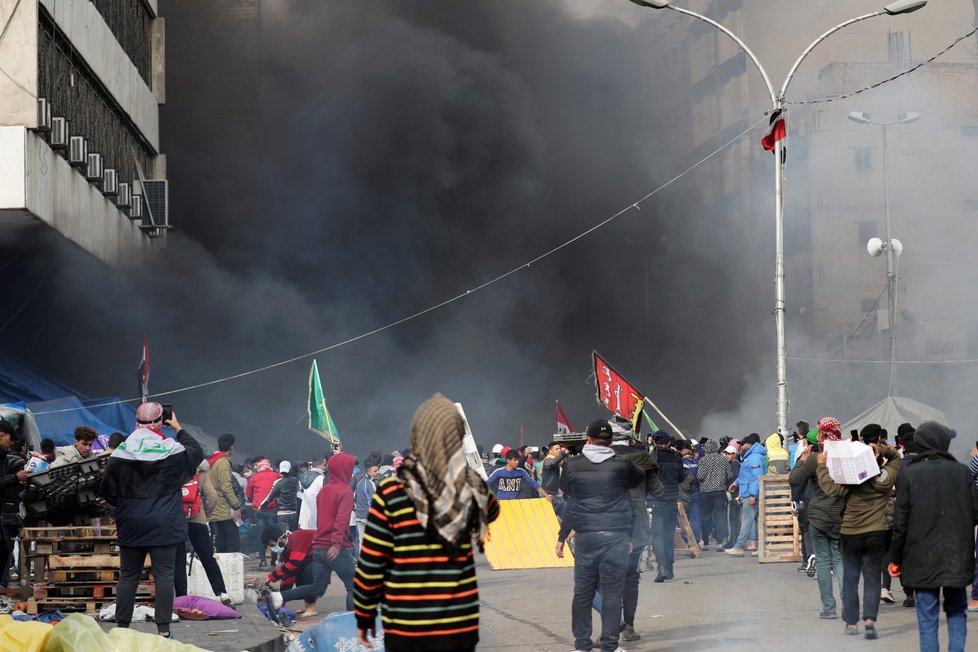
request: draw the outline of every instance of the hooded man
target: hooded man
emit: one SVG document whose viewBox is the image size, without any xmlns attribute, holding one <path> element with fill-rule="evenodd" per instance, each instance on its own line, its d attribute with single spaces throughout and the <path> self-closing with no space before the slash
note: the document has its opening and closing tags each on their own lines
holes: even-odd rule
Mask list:
<svg viewBox="0 0 978 652">
<path fill-rule="evenodd" d="M 735 479 L 732 473 L 730 462 L 719 451 L 719 443 L 708 438 L 702 445 L 705 454 L 699 462 L 697 476 L 699 482 L 702 502 L 702 533 L 704 544 L 708 545 L 711 531 L 716 541 L 716 552 L 724 551 L 723 545 L 727 537 L 727 506 L 726 491 L 729 484 Z"/>
<path fill-rule="evenodd" d="M 961 464 L 948 452 L 952 433 L 947 427 L 930 420 L 919 426 L 913 436 L 917 454 L 906 466 L 898 486 L 893 531 L 891 574 L 905 579 L 915 590 L 920 650 L 939 650 L 938 628 L 940 609 L 939 593 L 943 590 L 949 640 L 948 651 L 959 652 L 965 651 L 966 631 L 967 586 L 972 583 L 974 568 L 974 528 L 978 520 L 978 493 L 968 468 Z"/>
<path fill-rule="evenodd" d="M 479 475 L 468 466 L 462 445 L 466 427 L 454 403 L 439 393 L 419 406 L 411 426 L 411 455 L 406 455 L 396 475 L 379 482 L 369 510 L 365 538 L 356 572 L 356 618 L 360 643 L 369 646 L 368 634 L 375 634 L 377 611 L 382 605 L 385 649 L 392 651 L 474 650 L 479 640 L 479 600 L 473 551 L 473 538 L 481 547 L 490 523 L 499 516 L 498 504 Z"/>
<path fill-rule="evenodd" d="M 556 555 L 562 558 L 565 539 L 571 527 L 575 532 L 574 594 L 572 604 L 572 629 L 575 640 L 575 650 L 592 650 L 592 603 L 599 586 L 602 592 L 600 649 L 604 652 L 612 652 L 618 648 L 622 611 L 622 598 L 633 524 L 630 490 L 645 481 L 645 472 L 628 459 L 616 456 L 611 446 L 613 434 L 608 420 L 597 420 L 587 428 L 587 441 L 579 455 L 567 460 L 560 481 L 561 490 L 570 498 L 570 507 L 562 525 L 556 546 Z"/>
<path fill-rule="evenodd" d="M 784 447 L 784 439 L 779 433 L 775 433 L 766 438 L 765 445 L 768 462 L 767 469 L 767 473 L 772 474 L 785 474 L 789 472 L 790 462 L 790 456 L 788 452 Z"/>
<path fill-rule="evenodd" d="M 187 540 L 188 528 L 183 506 L 181 487 L 192 478 L 204 456 L 201 445 L 181 427 L 174 414 L 164 423 L 163 408 L 159 403 L 149 402 L 140 405 L 136 412 L 137 428 L 109 457 L 101 484 L 101 494 L 115 509 L 120 563 L 116 616 L 118 627 L 130 626 L 138 583 L 142 573 L 146 555 L 150 555 L 155 587 L 155 620 L 160 635 L 170 638 L 170 626 L 174 593 L 174 569 L 177 545 Z M 167 437 L 161 432 L 164 424 L 177 432 L 176 440 Z"/>
<path fill-rule="evenodd" d="M 353 492 L 350 487 L 355 461 L 354 456 L 338 451 L 328 459 L 327 465 L 330 477 L 317 496 L 317 530 L 312 542 L 312 561 L 313 583 L 278 592 L 271 592 L 265 600 L 271 614 L 277 615 L 279 608 L 288 601 L 302 598 L 306 603 L 313 602 L 324 594 L 330 583 L 331 574 L 335 572 L 346 588 L 346 611 L 353 611 L 353 595 L 354 565 L 353 546 L 350 534 L 350 522 L 354 504 Z"/>
</svg>

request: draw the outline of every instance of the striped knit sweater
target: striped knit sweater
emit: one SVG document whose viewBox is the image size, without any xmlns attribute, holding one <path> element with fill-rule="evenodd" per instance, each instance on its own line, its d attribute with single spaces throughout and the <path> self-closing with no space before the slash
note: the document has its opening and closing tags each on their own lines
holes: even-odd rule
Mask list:
<svg viewBox="0 0 978 652">
<path fill-rule="evenodd" d="M 383 625 L 386 650 L 436 651 L 475 647 L 479 639 L 479 600 L 472 546 L 467 540 L 453 556 L 442 543 L 433 542 L 419 524 L 413 504 L 398 477 L 391 477 L 379 483 L 370 508 L 356 572 L 354 595 L 355 612 L 359 629 L 374 628 L 378 606 L 382 604 L 381 620 Z M 495 498 L 489 494 L 488 521 L 494 520 L 500 512 Z"/>
</svg>

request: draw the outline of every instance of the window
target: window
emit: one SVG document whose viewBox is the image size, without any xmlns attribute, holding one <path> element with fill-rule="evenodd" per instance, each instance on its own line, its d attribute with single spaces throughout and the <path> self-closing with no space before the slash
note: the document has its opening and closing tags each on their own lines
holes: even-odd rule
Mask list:
<svg viewBox="0 0 978 652">
<path fill-rule="evenodd" d="M 870 221 L 861 221 L 857 223 L 857 235 L 858 245 L 862 247 L 872 238 L 877 236 L 878 226 L 876 222 Z"/>
<path fill-rule="evenodd" d="M 872 170 L 872 147 L 856 147 L 854 150 L 854 162 L 856 170 Z"/>
</svg>

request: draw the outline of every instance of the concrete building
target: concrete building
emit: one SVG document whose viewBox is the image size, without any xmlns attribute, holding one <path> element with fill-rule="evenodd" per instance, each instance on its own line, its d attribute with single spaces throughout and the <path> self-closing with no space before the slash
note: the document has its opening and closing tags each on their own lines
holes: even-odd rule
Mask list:
<svg viewBox="0 0 978 652">
<path fill-rule="evenodd" d="M 0 9 L 0 225 L 41 221 L 109 265 L 122 264 L 148 247 L 166 232 L 167 193 L 164 155 L 160 153 L 159 106 L 164 100 L 164 29 L 154 0 L 3 0 Z"/>
<path fill-rule="evenodd" d="M 918 252 L 960 260 L 972 259 L 978 198 L 967 176 L 978 161 L 978 104 L 978 62 L 974 37 L 903 79 L 841 101 L 823 102 L 888 78 L 941 51 L 975 24 L 974 0 L 944 0 L 905 16 L 880 16 L 851 25 L 830 36 L 802 64 L 785 95 L 789 103 L 785 196 L 786 310 L 789 356 L 794 342 L 806 341 L 833 353 L 861 321 L 885 284 L 885 263 L 866 254 L 866 240 L 882 235 L 883 198 L 881 128 L 848 121 L 849 111 L 869 111 L 877 121 L 895 121 L 898 113 L 917 112 L 923 117 L 916 123 L 890 128 L 889 151 L 893 233 L 907 248 L 899 263 L 902 280 L 897 325 L 899 357 L 924 361 L 974 358 L 978 348 L 978 318 L 962 309 L 948 310 L 946 298 L 923 290 L 939 276 Z M 771 103 L 760 75 L 738 45 L 707 23 L 667 10 L 648 10 L 638 28 L 648 36 L 649 86 L 658 119 L 671 126 L 656 146 L 689 163 L 701 159 L 757 123 L 756 130 L 695 169 L 693 183 L 705 212 L 696 218 L 737 223 L 753 233 L 770 235 L 758 260 L 773 272 L 773 159 L 759 144 Z M 791 3 L 790 12 L 766 0 L 688 0 L 674 2 L 722 23 L 746 42 L 766 68 L 777 92 L 796 57 L 821 33 L 849 18 L 881 9 L 884 0 Z M 876 309 L 840 356 L 868 360 L 886 360 L 886 295 Z M 934 222 L 920 219 L 939 210 L 941 233 L 971 234 L 959 244 L 936 242 Z M 946 170 L 938 182 L 922 189 L 918 180 L 938 169 Z M 757 291 L 768 294 L 774 306 L 773 273 Z M 769 355 L 773 356 L 773 320 L 763 339 Z M 929 321 L 924 315 L 944 315 Z"/>
</svg>

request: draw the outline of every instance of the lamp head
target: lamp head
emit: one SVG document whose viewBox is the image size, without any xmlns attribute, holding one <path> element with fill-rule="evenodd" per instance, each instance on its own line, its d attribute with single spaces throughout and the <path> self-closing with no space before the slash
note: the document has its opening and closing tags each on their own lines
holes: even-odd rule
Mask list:
<svg viewBox="0 0 978 652">
<path fill-rule="evenodd" d="M 911 13 L 922 8 L 927 4 L 927 0 L 897 0 L 884 6 L 883 11 L 890 15 L 895 15 Z"/>
<path fill-rule="evenodd" d="M 871 114 L 866 112 L 850 112 L 848 116 L 849 120 L 862 124 L 872 124 Z"/>
<path fill-rule="evenodd" d="M 667 8 L 670 4 L 668 0 L 629 0 L 633 3 L 640 6 L 648 8 L 659 9 Z"/>
<path fill-rule="evenodd" d="M 913 112 L 905 112 L 897 115 L 897 122 L 900 124 L 906 124 L 920 119 L 920 114 Z"/>
<path fill-rule="evenodd" d="M 891 238 L 890 241 L 894 255 L 899 256 L 903 250 L 903 246 L 901 241 L 895 238 Z"/>
<path fill-rule="evenodd" d="M 879 237 L 874 237 L 869 240 L 867 244 L 867 250 L 870 255 L 874 257 L 878 257 L 882 254 L 884 250 L 883 242 Z"/>
</svg>

